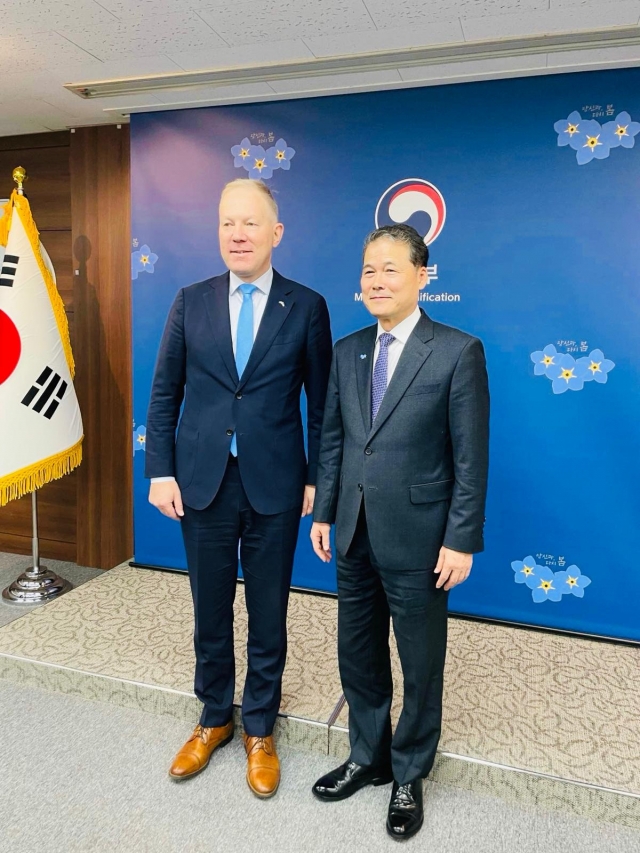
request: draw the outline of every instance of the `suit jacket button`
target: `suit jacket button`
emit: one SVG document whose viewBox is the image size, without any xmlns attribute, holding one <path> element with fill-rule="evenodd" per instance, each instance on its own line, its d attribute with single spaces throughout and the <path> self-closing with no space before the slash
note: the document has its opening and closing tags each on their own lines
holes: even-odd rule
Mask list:
<svg viewBox="0 0 640 853">
<path fill-rule="evenodd" d="M 371 455 L 373 451 L 372 450 L 370 447 L 366 447 L 364 452 L 366 456 L 367 455 Z"/>
<path fill-rule="evenodd" d="M 232 436 L 233 434 L 233 430 L 229 429 L 226 431 L 226 435 L 228 436 Z"/>
<path fill-rule="evenodd" d="M 242 394 L 240 393 L 238 393 L 235 395 L 237 400 L 243 399 L 242 398 Z"/>
<path fill-rule="evenodd" d="M 359 491 L 363 491 L 363 485 L 360 483 L 358 483 L 358 489 Z"/>
</svg>

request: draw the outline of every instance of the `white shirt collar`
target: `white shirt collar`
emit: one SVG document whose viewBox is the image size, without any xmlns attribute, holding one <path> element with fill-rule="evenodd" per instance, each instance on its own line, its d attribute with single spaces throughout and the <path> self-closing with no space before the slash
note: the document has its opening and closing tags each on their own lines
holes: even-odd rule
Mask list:
<svg viewBox="0 0 640 853">
<path fill-rule="evenodd" d="M 419 321 L 421 316 L 420 306 L 416 306 L 415 310 L 407 317 L 399 323 L 393 328 L 389 330 L 390 334 L 404 346 Z M 378 323 L 376 341 L 377 342 L 381 334 L 387 332 L 382 327 L 379 321 Z"/>
<path fill-rule="evenodd" d="M 261 291 L 268 296 L 272 285 L 273 277 L 273 268 L 269 266 L 269 269 L 252 283 Z M 236 292 L 240 285 L 245 283 L 237 275 L 230 271 L 230 277 L 229 282 L 230 294 L 232 295 Z"/>
</svg>

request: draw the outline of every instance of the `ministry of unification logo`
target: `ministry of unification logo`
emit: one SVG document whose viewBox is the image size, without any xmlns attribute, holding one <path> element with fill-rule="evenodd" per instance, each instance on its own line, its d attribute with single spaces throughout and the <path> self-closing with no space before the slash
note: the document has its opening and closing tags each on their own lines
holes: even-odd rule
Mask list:
<svg viewBox="0 0 640 853">
<path fill-rule="evenodd" d="M 445 199 L 440 190 L 433 183 L 421 178 L 408 178 L 394 183 L 385 190 L 377 202 L 374 215 L 375 228 L 393 224 L 408 224 L 415 228 L 428 246 L 434 242 L 443 230 L 447 214 Z M 437 293 L 426 289 L 421 292 L 419 302 L 460 302 L 460 294 L 445 291 Z M 427 286 L 439 279 L 438 263 L 426 267 L 429 279 Z M 362 294 L 357 291 L 354 295 L 354 301 L 362 302 Z"/>
</svg>

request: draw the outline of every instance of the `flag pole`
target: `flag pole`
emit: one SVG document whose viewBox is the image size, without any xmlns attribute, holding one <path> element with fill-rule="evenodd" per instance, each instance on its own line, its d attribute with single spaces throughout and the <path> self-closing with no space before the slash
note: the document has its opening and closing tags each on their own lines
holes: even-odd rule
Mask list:
<svg viewBox="0 0 640 853">
<path fill-rule="evenodd" d="M 37 491 L 31 491 L 32 526 L 32 567 L 24 572 L 11 584 L 3 590 L 2 597 L 5 602 L 14 604 L 27 605 L 43 603 L 61 595 L 72 589 L 72 585 L 67 581 L 40 564 L 38 526 Z M 17 167 L 13 172 L 13 178 L 18 186 L 18 194 L 23 195 L 23 183 L 28 179 L 24 167 Z"/>
</svg>

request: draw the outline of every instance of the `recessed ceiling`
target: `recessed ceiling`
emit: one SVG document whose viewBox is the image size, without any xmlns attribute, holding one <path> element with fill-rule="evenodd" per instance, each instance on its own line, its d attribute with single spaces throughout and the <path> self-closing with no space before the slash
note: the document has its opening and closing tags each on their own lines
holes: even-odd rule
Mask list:
<svg viewBox="0 0 640 853">
<path fill-rule="evenodd" d="M 181 107 L 190 103 L 228 103 L 401 86 L 591 68 L 640 65 L 640 45 L 547 52 L 395 68 L 279 80 L 244 82 L 220 87 L 209 84 L 191 89 L 174 88 L 85 100 L 64 88 L 64 84 L 231 68 L 442 45 L 450 46 L 453 53 L 472 42 L 561 33 L 570 41 L 572 33 L 634 27 L 640 23 L 640 0 L 379 0 L 176 0 L 0 0 L 0 20 L 4 24 L 0 41 L 0 135 L 56 130 L 80 125 L 121 122 L 131 110 Z"/>
</svg>

